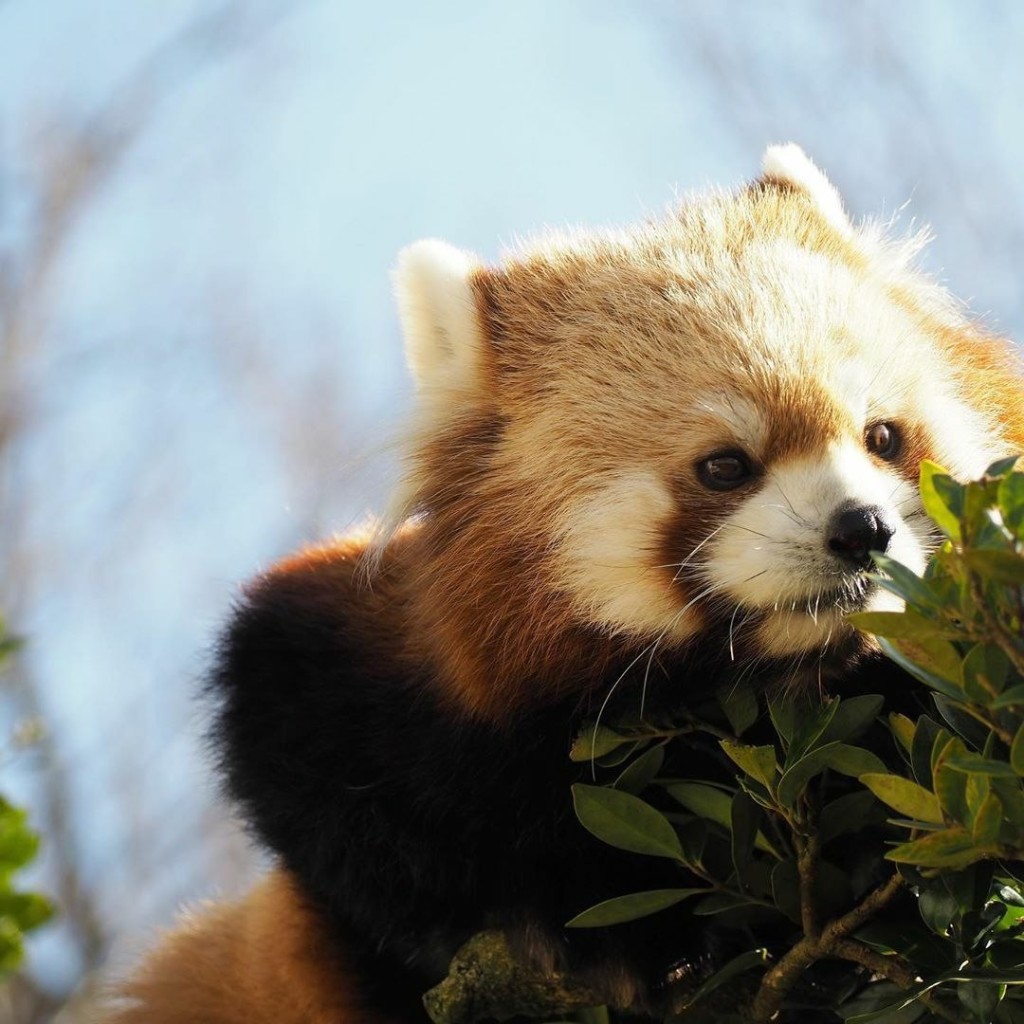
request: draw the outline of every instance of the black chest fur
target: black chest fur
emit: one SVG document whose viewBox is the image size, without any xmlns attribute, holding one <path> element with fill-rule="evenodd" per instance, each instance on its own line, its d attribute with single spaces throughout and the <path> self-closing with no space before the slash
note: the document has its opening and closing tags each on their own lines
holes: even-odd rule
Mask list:
<svg viewBox="0 0 1024 1024">
<path fill-rule="evenodd" d="M 642 988 L 655 989 L 671 962 L 713 954 L 717 938 L 681 907 L 638 923 L 599 932 L 563 930 L 564 921 L 599 901 L 639 889 L 686 884 L 675 865 L 616 851 L 590 836 L 574 819 L 570 789 L 573 781 L 591 781 L 589 764 L 572 764 L 568 752 L 578 729 L 598 708 L 588 701 L 563 702 L 497 725 L 467 721 L 438 700 L 430 680 L 396 670 L 394 659 L 369 656 L 324 604 L 309 606 L 258 596 L 239 610 L 225 638 L 212 688 L 218 707 L 213 738 L 229 790 L 257 835 L 303 883 L 353 957 L 376 1005 L 411 1021 L 421 1019 L 420 995 L 443 977 L 451 955 L 473 932 L 496 925 L 541 938 L 569 967 L 600 970 L 604 963 L 634 972 Z M 722 667 L 692 662 L 645 673 L 648 708 L 714 689 Z M 708 776 L 719 751 L 695 739 L 693 747 L 678 744 L 673 774 Z M 639 699 L 635 681 L 627 679 L 616 689 L 613 705 L 628 706 Z M 614 675 L 593 691 L 597 703 L 618 680 Z"/>
</svg>

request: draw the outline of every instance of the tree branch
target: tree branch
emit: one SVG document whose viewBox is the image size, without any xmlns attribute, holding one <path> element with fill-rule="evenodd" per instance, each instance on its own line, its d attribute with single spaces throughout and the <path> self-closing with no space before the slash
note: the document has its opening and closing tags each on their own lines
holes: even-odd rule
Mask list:
<svg viewBox="0 0 1024 1024">
<path fill-rule="evenodd" d="M 766 973 L 751 1007 L 752 1020 L 757 1024 L 770 1021 L 782 1006 L 783 1001 L 804 972 L 815 962 L 826 957 L 841 955 L 836 951 L 847 937 L 889 903 L 902 888 L 903 878 L 895 872 L 887 881 L 873 891 L 848 913 L 830 923 L 818 934 L 808 933 L 803 904 L 803 883 L 801 884 L 802 916 L 805 920 L 805 936 Z M 809 845 L 804 841 L 800 856 L 801 862 Z"/>
</svg>

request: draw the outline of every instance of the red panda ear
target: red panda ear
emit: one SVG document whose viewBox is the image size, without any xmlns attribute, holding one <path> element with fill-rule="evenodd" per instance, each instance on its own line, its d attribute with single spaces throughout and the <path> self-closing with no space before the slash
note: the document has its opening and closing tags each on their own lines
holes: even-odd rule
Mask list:
<svg viewBox="0 0 1024 1024">
<path fill-rule="evenodd" d="M 853 229 L 838 192 L 822 171 L 815 165 L 799 146 L 793 143 L 768 146 L 762 158 L 762 182 L 797 191 L 809 198 L 822 217 L 836 230 L 845 235 L 851 234 Z"/>
<path fill-rule="evenodd" d="M 483 386 L 486 362 L 486 336 L 473 283 L 482 268 L 472 256 L 442 241 L 424 240 L 407 247 L 400 253 L 394 276 L 395 289 L 404 337 L 407 362 L 421 394 L 448 399 L 454 391 L 469 397 Z"/>
</svg>

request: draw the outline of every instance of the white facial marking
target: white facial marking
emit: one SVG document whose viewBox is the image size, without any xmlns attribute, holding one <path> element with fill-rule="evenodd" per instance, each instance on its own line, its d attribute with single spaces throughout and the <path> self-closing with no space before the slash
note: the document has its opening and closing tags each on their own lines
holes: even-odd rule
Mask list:
<svg viewBox="0 0 1024 1024">
<path fill-rule="evenodd" d="M 835 593 L 852 577 L 827 546 L 828 523 L 838 508 L 847 503 L 882 507 L 896 527 L 886 553 L 917 573 L 924 569 L 928 544 L 925 521 L 914 514 L 920 510 L 916 489 L 896 472 L 879 465 L 852 441 L 834 444 L 824 455 L 790 460 L 770 470 L 763 485 L 730 516 L 711 544 L 704 572 L 708 580 L 742 606 L 760 608 L 773 614 L 759 632 L 771 653 L 788 653 L 821 644 L 826 636 L 842 626 L 842 611 Z M 899 601 L 884 591 L 876 590 L 867 603 L 872 610 L 900 607 Z"/>
<path fill-rule="evenodd" d="M 767 430 L 763 415 L 755 404 L 739 395 L 723 393 L 710 396 L 698 403 L 698 407 L 709 413 L 716 419 L 722 421 L 728 430 L 734 434 L 737 444 L 756 452 L 763 448 Z"/>
<path fill-rule="evenodd" d="M 674 502 L 667 488 L 653 472 L 639 471 L 613 479 L 586 497 L 567 506 L 557 525 L 556 575 L 558 584 L 569 593 L 583 619 L 601 624 L 613 633 L 664 635 L 666 639 L 684 639 L 692 634 L 698 625 L 695 611 L 681 611 L 679 596 L 671 584 L 671 571 L 655 565 L 665 527 L 674 510 Z"/>
<path fill-rule="evenodd" d="M 872 382 L 867 365 L 860 359 L 843 360 L 837 367 L 835 377 L 837 396 L 851 412 L 854 422 L 868 424 L 868 397 Z"/>
<path fill-rule="evenodd" d="M 921 417 L 929 426 L 937 451 L 942 453 L 939 460 L 948 471 L 961 480 L 975 479 L 981 476 L 988 465 L 1006 453 L 1005 448 L 994 443 L 995 434 L 990 423 L 959 399 L 935 388 L 925 390 L 918 402 Z"/>
</svg>

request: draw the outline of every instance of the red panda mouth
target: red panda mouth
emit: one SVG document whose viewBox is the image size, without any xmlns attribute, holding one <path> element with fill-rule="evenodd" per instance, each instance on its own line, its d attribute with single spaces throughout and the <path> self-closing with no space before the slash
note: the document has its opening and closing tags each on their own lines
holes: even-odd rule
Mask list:
<svg viewBox="0 0 1024 1024">
<path fill-rule="evenodd" d="M 801 597 L 782 599 L 762 609 L 766 612 L 788 612 L 794 614 L 803 614 L 815 619 L 836 614 L 843 615 L 864 609 L 869 599 L 878 587 L 874 582 L 863 575 L 848 577 L 839 585 L 813 591 Z"/>
<path fill-rule="evenodd" d="M 876 584 L 864 575 L 860 575 L 850 578 L 839 586 L 821 592 L 813 598 L 822 608 L 834 608 L 843 613 L 862 610 L 876 588 Z"/>
</svg>

